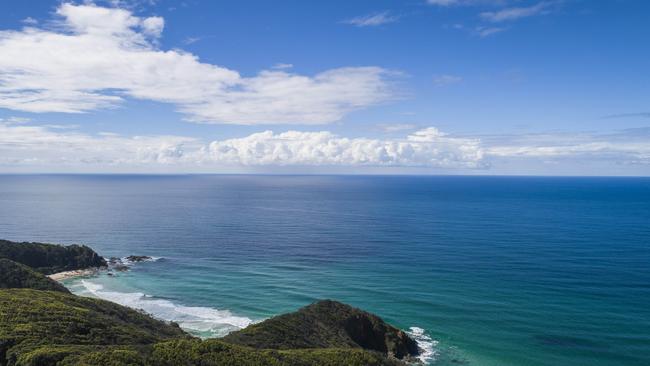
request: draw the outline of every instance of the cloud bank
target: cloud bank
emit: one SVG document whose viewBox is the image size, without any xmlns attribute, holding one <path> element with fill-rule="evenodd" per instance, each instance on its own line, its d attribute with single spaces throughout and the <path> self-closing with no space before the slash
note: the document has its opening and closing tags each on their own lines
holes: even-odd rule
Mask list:
<svg viewBox="0 0 650 366">
<path fill-rule="evenodd" d="M 347 166 L 402 166 L 458 168 L 460 167 L 473 168 L 481 167 L 482 163 L 483 153 L 478 140 L 450 137 L 432 127 L 415 132 L 404 139 L 343 138 L 326 131 L 316 132 L 306 132 L 292 131 L 276 134 L 271 131 L 256 133 L 243 138 L 212 142 L 209 146 L 208 155 L 210 160 L 222 163 L 240 165 L 304 165 Z"/>
<path fill-rule="evenodd" d="M 266 131 L 239 138 L 219 140 L 206 143 L 193 138 L 178 136 L 145 136 L 125 137 L 109 133 L 90 135 L 63 129 L 58 126 L 36 126 L 6 122 L 0 122 L 0 165 L 12 167 L 34 165 L 58 167 L 86 165 L 107 166 L 150 166 L 158 164 L 176 165 L 185 167 L 262 166 L 347 166 L 457 168 L 479 168 L 483 166 L 483 152 L 478 139 L 451 137 L 433 128 L 422 129 L 403 138 L 383 139 L 341 137 L 328 131 L 312 132 L 287 131 L 280 133 Z"/>
<path fill-rule="evenodd" d="M 577 164 L 585 165 L 634 166 L 634 171 L 649 173 L 650 165 L 650 129 L 625 130 L 607 134 L 579 133 L 559 133 L 464 137 L 448 135 L 431 126 L 399 137 L 369 138 L 340 136 L 328 131 L 306 132 L 291 130 L 283 132 L 265 131 L 242 137 L 208 141 L 182 136 L 123 136 L 111 133 L 101 133 L 94 135 L 78 132 L 75 126 L 47 125 L 38 126 L 19 118 L 10 118 L 0 122 L 0 171 L 119 171 L 134 168 L 141 172 L 154 171 L 162 167 L 171 172 L 220 172 L 231 168 L 256 169 L 285 167 L 297 173 L 308 167 L 353 168 L 361 173 L 368 168 L 411 168 L 430 173 L 441 171 L 470 173 L 498 172 L 516 162 L 523 162 L 530 172 L 554 171 L 557 167 L 573 167 Z"/>
<path fill-rule="evenodd" d="M 58 7 L 56 25 L 47 29 L 28 26 L 18 31 L 0 31 L 0 107 L 20 111 L 78 113 L 117 106 L 127 97 L 173 104 L 188 120 L 205 123 L 254 124 L 321 124 L 337 121 L 351 111 L 384 102 L 394 97 L 390 84 L 391 72 L 378 67 L 347 67 L 329 70 L 311 76 L 299 75 L 283 69 L 266 70 L 248 78 L 229 68 L 202 62 L 195 55 L 179 50 L 161 50 L 157 46 L 165 24 L 162 17 L 138 17 L 124 9 L 64 3 Z"/>
</svg>

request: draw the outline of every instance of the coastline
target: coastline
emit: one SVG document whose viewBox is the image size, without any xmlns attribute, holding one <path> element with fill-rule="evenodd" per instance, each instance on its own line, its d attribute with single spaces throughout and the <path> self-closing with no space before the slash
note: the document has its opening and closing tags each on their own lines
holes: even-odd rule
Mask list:
<svg viewBox="0 0 650 366">
<path fill-rule="evenodd" d="M 56 281 L 62 281 L 67 279 L 85 276 L 91 276 L 96 274 L 101 269 L 97 267 L 93 268 L 83 269 L 59 272 L 46 276 L 49 278 Z"/>
<path fill-rule="evenodd" d="M 182 363 L 174 355 L 180 352 L 194 364 L 212 363 L 216 359 L 221 364 L 275 364 L 282 365 L 311 364 L 337 364 L 390 366 L 405 365 L 428 354 L 410 334 L 385 322 L 376 315 L 334 300 L 319 300 L 290 313 L 282 314 L 255 324 L 248 318 L 234 316 L 227 310 L 177 305 L 166 299 L 154 298 L 141 293 L 102 291 L 104 285 L 82 281 L 85 288 L 100 300 L 94 300 L 74 293 L 53 281 L 79 280 L 100 275 L 102 271 L 127 270 L 131 264 L 158 258 L 135 256 L 113 258 L 108 262 L 88 247 L 72 246 L 65 247 L 42 243 L 18 243 L 0 240 L 0 254 L 28 259 L 26 265 L 3 257 L 0 263 L 0 304 L 3 312 L 19 315 L 0 327 L 0 334 L 10 336 L 0 342 L 0 357 L 13 365 L 14 355 L 29 357 L 38 352 L 38 364 L 53 364 L 61 360 L 60 344 L 65 347 L 64 360 L 69 364 L 104 365 L 110 358 L 116 364 L 158 365 L 162 363 L 173 365 Z M 190 322 L 211 323 L 209 328 L 229 326 L 228 332 L 219 338 L 204 339 L 194 336 L 181 326 L 191 316 Z M 61 268 L 79 268 L 46 275 L 27 265 L 42 257 L 49 261 L 41 270 L 51 272 Z M 92 260 L 80 261 L 75 252 L 82 248 Z M 25 335 L 20 330 L 27 323 L 37 330 Z M 182 315 L 178 319 L 169 319 L 170 308 Z M 156 317 L 155 309 L 164 308 L 166 316 Z M 106 346 L 120 346 L 119 356 Z M 208 353 L 192 351 L 198 347 L 210 349 Z M 268 351 L 273 349 L 284 350 L 282 354 Z M 72 256 L 72 264 L 61 260 Z M 311 336 L 305 338 L 305 328 Z M 17 311 L 27 307 L 28 312 Z M 149 304 L 151 309 L 140 306 Z M 49 285 L 44 287 L 38 280 Z M 111 331 L 104 335 L 109 326 Z M 126 352 L 126 359 L 120 358 Z"/>
</svg>

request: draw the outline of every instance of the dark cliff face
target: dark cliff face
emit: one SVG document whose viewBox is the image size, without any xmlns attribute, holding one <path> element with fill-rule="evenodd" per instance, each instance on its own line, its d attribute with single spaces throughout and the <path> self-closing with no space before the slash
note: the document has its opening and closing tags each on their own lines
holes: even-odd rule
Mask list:
<svg viewBox="0 0 650 366">
<path fill-rule="evenodd" d="M 58 272 L 89 268 L 106 266 L 107 264 L 105 260 L 89 247 L 81 245 L 75 245 L 65 246 L 41 243 L 20 243 L 3 240 L 0 240 L 0 258 L 5 258 L 28 266 L 35 270 L 44 274 L 50 274 Z"/>
<path fill-rule="evenodd" d="M 6 259 L 0 257 L 0 288 L 29 288 L 39 290 L 43 290 L 56 291 L 68 293 L 69 292 L 64 286 L 40 273 L 35 271 L 28 267 L 19 263 Z"/>
<path fill-rule="evenodd" d="M 375 315 L 336 301 L 324 300 L 300 309 L 296 312 L 282 315 L 269 319 L 261 323 L 252 325 L 240 331 L 229 334 L 223 340 L 230 343 L 244 345 L 256 348 L 286 349 L 305 348 L 360 348 L 379 352 L 387 356 L 400 359 L 418 354 L 419 350 L 415 341 L 402 331 L 386 323 L 380 318 Z"/>
</svg>

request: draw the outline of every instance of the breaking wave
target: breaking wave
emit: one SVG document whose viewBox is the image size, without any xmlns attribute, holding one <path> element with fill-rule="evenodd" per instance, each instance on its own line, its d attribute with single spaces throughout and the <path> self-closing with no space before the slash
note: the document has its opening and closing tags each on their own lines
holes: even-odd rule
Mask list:
<svg viewBox="0 0 650 366">
<path fill-rule="evenodd" d="M 439 343 L 426 333 L 424 329 L 417 327 L 410 327 L 410 330 L 406 332 L 416 341 L 420 349 L 420 353 L 417 358 L 424 364 L 429 364 L 435 360 L 439 353 L 436 348 Z"/>
<path fill-rule="evenodd" d="M 206 307 L 198 307 L 186 306 L 164 299 L 157 298 L 138 292 L 129 293 L 106 290 L 103 285 L 85 279 L 80 281 L 85 291 L 96 297 L 110 301 L 132 308 L 142 310 L 158 319 L 176 322 L 184 329 L 197 336 L 206 338 L 223 336 L 233 331 L 242 329 L 251 324 L 252 320 L 246 317 L 236 316 L 229 311 Z"/>
</svg>

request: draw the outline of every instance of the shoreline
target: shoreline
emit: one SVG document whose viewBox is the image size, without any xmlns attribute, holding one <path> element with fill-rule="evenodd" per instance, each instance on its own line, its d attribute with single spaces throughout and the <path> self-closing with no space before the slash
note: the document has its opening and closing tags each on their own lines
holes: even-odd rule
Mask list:
<svg viewBox="0 0 650 366">
<path fill-rule="evenodd" d="M 52 274 L 46 276 L 53 280 L 57 281 L 61 281 L 72 278 L 84 276 L 89 276 L 97 274 L 101 268 L 96 267 L 92 268 L 85 269 L 75 270 L 59 272 Z"/>
</svg>

